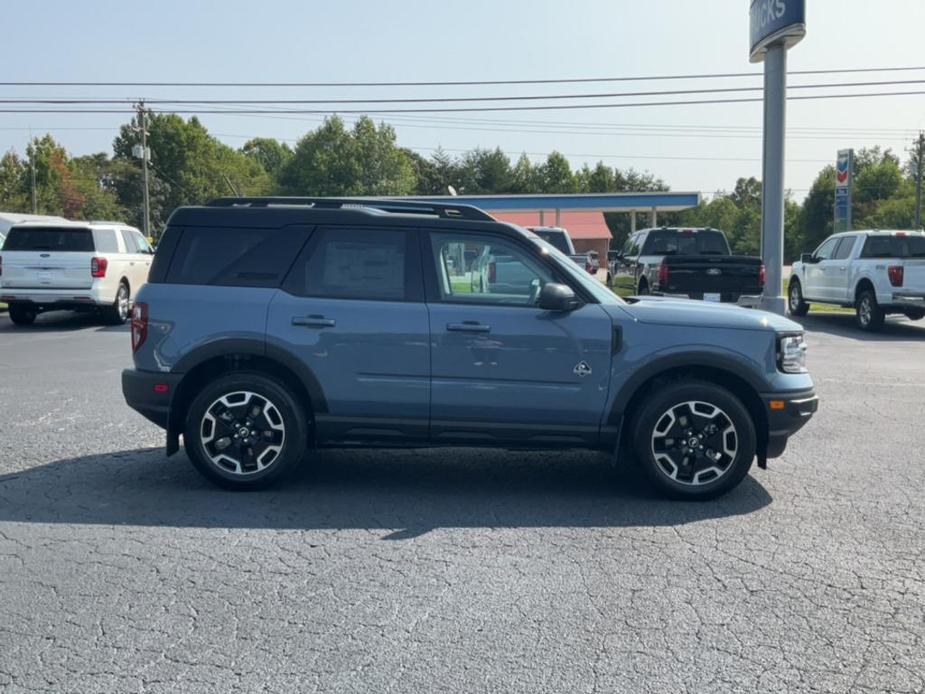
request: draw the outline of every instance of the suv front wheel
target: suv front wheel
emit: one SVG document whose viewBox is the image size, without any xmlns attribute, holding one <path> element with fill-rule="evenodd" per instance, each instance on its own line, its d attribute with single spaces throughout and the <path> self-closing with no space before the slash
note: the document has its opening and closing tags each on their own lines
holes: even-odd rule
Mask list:
<svg viewBox="0 0 925 694">
<path fill-rule="evenodd" d="M 306 414 L 301 404 L 282 384 L 259 373 L 239 372 L 220 377 L 208 385 L 198 394 L 189 407 L 184 432 L 184 445 L 190 460 L 200 473 L 219 486 L 235 490 L 249 490 L 265 488 L 290 473 L 304 458 L 307 446 Z"/>
<path fill-rule="evenodd" d="M 749 471 L 756 453 L 757 439 L 753 420 L 740 400 L 725 388 L 706 382 L 691 380 L 683 380 L 667 384 L 657 389 L 641 406 L 630 430 L 637 459 L 649 479 L 661 491 L 675 498 L 700 500 L 714 498 L 727 492 L 739 484 Z"/>
</svg>

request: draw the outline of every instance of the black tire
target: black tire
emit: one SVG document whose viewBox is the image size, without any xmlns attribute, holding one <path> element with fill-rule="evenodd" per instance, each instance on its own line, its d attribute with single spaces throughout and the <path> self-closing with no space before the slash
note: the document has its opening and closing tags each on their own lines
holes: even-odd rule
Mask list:
<svg viewBox="0 0 925 694">
<path fill-rule="evenodd" d="M 906 317 L 910 320 L 915 321 L 925 318 L 925 309 L 911 308 L 913 309 L 907 309 L 905 312 Z"/>
<path fill-rule="evenodd" d="M 102 310 L 102 314 L 104 322 L 111 325 L 122 325 L 127 321 L 131 313 L 131 304 L 130 291 L 128 286 L 123 280 L 119 286 L 116 297 L 112 305 L 106 307 Z"/>
<path fill-rule="evenodd" d="M 885 318 L 885 314 L 877 301 L 875 293 L 870 289 L 865 289 L 859 295 L 855 304 L 856 314 L 856 323 L 860 329 L 869 332 L 877 332 L 883 329 Z"/>
<path fill-rule="evenodd" d="M 305 409 L 299 401 L 284 385 L 263 374 L 255 372 L 238 372 L 221 376 L 204 387 L 189 406 L 184 429 L 184 446 L 190 461 L 199 472 L 216 485 L 233 490 L 246 491 L 266 488 L 289 475 L 304 460 L 308 439 L 308 420 Z M 249 435 L 242 440 L 239 434 L 244 429 L 249 429 Z M 260 408 L 260 414 L 253 415 L 255 406 Z M 230 406 L 219 401 L 227 397 Z M 233 419 L 223 419 L 224 412 Z"/>
<path fill-rule="evenodd" d="M 30 325 L 34 323 L 38 315 L 36 310 L 29 306 L 24 306 L 20 304 L 9 304 L 8 309 L 10 320 L 15 324 L 21 326 Z"/>
<path fill-rule="evenodd" d="M 805 301 L 802 294 L 802 288 L 798 279 L 792 277 L 788 292 L 788 311 L 791 316 L 800 317 L 804 316 L 808 313 L 810 306 Z"/>
<path fill-rule="evenodd" d="M 755 425 L 748 411 L 739 399 L 727 389 L 709 382 L 686 379 L 659 386 L 641 405 L 630 427 L 633 449 L 646 477 L 663 494 L 680 500 L 709 500 L 726 493 L 738 485 L 749 472 L 756 454 L 757 440 Z M 688 447 L 696 439 L 700 446 Z"/>
</svg>

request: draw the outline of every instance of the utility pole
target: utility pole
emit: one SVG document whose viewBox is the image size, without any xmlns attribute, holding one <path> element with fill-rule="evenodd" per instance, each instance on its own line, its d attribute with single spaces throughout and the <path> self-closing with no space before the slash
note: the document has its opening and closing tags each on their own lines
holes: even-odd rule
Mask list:
<svg viewBox="0 0 925 694">
<path fill-rule="evenodd" d="M 918 229 L 922 228 L 923 179 L 923 169 L 925 169 L 925 133 L 920 132 L 916 144 L 915 152 L 916 200 L 914 228 Z"/>
<path fill-rule="evenodd" d="M 147 145 L 147 115 L 143 99 L 137 104 L 136 108 L 138 116 L 138 123 L 137 128 L 140 132 L 141 138 L 141 143 L 140 147 L 136 146 L 133 150 L 134 155 L 142 159 L 143 179 L 143 232 L 146 237 L 151 237 L 150 221 L 149 180 L 149 149 Z"/>
<path fill-rule="evenodd" d="M 31 143 L 30 150 L 31 185 L 32 214 L 37 214 L 37 202 L 36 181 L 35 158 L 35 143 L 32 137 L 32 132 L 30 128 L 30 139 Z"/>
</svg>

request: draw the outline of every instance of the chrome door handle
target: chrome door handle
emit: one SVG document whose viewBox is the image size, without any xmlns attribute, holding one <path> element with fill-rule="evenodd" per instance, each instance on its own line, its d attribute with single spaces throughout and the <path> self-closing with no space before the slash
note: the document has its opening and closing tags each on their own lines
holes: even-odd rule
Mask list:
<svg viewBox="0 0 925 694">
<path fill-rule="evenodd" d="M 307 327 L 315 327 L 319 328 L 328 327 L 335 327 L 336 323 L 335 319 L 330 319 L 326 318 L 322 315 L 309 315 L 311 316 L 295 317 L 291 318 L 291 324 L 294 326 Z"/>
<path fill-rule="evenodd" d="M 446 327 L 447 331 L 460 332 L 485 333 L 489 333 L 491 329 L 490 325 L 482 324 L 475 321 L 465 321 L 461 323 L 448 323 Z"/>
</svg>

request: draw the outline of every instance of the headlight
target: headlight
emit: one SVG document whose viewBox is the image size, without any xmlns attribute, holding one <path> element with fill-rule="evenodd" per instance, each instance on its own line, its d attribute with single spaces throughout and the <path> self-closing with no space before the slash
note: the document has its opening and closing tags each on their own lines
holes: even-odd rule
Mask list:
<svg viewBox="0 0 925 694">
<path fill-rule="evenodd" d="M 804 373 L 807 371 L 806 366 L 806 355 L 807 347 L 802 334 L 793 334 L 779 337 L 778 348 L 778 363 L 780 370 L 786 373 Z"/>
</svg>

